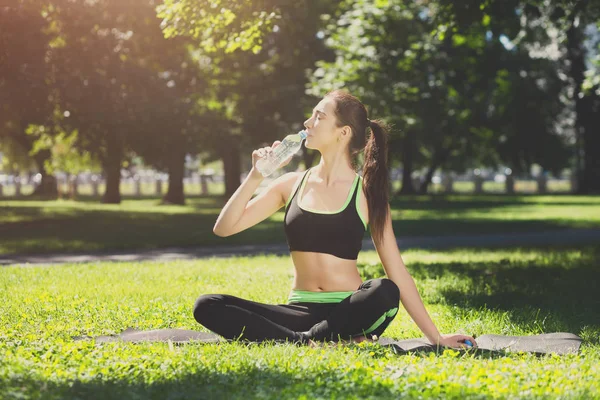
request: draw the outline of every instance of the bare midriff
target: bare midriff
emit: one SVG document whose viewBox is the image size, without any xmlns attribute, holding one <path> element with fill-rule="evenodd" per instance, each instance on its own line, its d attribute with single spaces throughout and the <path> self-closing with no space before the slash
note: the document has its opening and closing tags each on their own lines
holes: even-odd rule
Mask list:
<svg viewBox="0 0 600 400">
<path fill-rule="evenodd" d="M 341 291 L 356 291 L 362 282 L 357 266 L 357 261 L 344 259 L 329 254 L 310 252 L 292 251 L 291 254 L 295 269 L 294 280 L 292 287 L 293 290 L 334 292 Z"/>
</svg>

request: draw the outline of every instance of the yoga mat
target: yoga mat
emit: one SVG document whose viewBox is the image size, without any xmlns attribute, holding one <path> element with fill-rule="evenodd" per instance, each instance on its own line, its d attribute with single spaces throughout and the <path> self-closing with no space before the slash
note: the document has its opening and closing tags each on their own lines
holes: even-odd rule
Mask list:
<svg viewBox="0 0 600 400">
<path fill-rule="evenodd" d="M 564 332 L 524 336 L 510 336 L 491 334 L 482 335 L 476 338 L 478 349 L 455 349 L 463 351 L 485 351 L 497 353 L 514 352 L 525 352 L 539 354 L 555 353 L 559 355 L 570 354 L 576 354 L 579 350 L 582 340 L 578 335 Z M 86 336 L 75 337 L 74 340 L 94 340 L 98 343 L 120 341 L 124 342 L 169 341 L 176 343 L 186 343 L 192 341 L 208 343 L 215 343 L 227 340 L 213 333 L 202 332 L 193 330 L 175 329 L 164 329 L 145 331 L 129 328 L 119 334 L 100 336 L 94 338 Z M 437 347 L 431 344 L 425 339 L 414 339 L 396 340 L 382 336 L 378 341 L 380 345 L 391 347 L 396 354 L 405 354 L 411 352 L 423 352 L 438 351 Z M 446 348 L 441 346 L 441 350 Z"/>
<path fill-rule="evenodd" d="M 560 332 L 525 336 L 510 336 L 491 334 L 483 335 L 475 338 L 478 345 L 478 349 L 473 349 L 469 348 L 468 351 L 483 351 L 495 353 L 516 352 L 524 352 L 538 354 L 545 354 L 552 353 L 560 355 L 569 354 L 576 354 L 579 350 L 582 340 L 579 336 L 571 333 Z M 383 337 L 377 342 L 385 346 L 391 346 L 396 354 L 404 354 L 410 352 L 422 352 L 437 351 L 436 345 L 431 345 L 426 339 L 395 340 Z"/>
<path fill-rule="evenodd" d="M 170 341 L 174 343 L 186 343 L 192 341 L 198 341 L 206 343 L 214 343 L 227 340 L 213 333 L 202 332 L 194 330 L 176 329 L 162 329 L 146 331 L 141 331 L 133 328 L 129 328 L 117 335 L 106 335 L 95 337 L 84 336 L 74 337 L 74 340 L 89 340 L 94 339 L 96 343 L 113 342 L 144 342 L 148 341 L 153 342 L 163 342 Z"/>
</svg>

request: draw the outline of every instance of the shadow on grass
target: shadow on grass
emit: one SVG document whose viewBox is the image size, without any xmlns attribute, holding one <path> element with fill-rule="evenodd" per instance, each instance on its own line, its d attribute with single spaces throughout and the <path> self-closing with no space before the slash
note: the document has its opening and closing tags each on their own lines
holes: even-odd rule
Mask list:
<svg viewBox="0 0 600 400">
<path fill-rule="evenodd" d="M 222 372 L 206 369 L 199 365 L 197 372 L 169 379 L 156 379 L 149 383 L 132 381 L 125 377 L 121 379 L 109 376 L 94 378 L 90 381 L 84 382 L 78 380 L 61 383 L 25 378 L 12 377 L 6 384 L 10 388 L 6 393 L 16 398 L 72 399 L 204 399 L 245 399 L 254 397 L 279 399 L 284 398 L 297 398 L 304 394 L 309 398 L 322 397 L 336 397 L 345 398 L 383 396 L 390 399 L 394 391 L 378 382 L 370 380 L 366 382 L 361 378 L 359 385 L 346 379 L 340 379 L 341 374 L 339 370 L 324 370 L 313 373 L 302 373 L 283 372 L 247 365 L 239 370 L 233 370 Z M 354 379 L 359 380 L 358 372 Z"/>
<path fill-rule="evenodd" d="M 500 209 L 504 207 L 544 205 L 559 206 L 592 206 L 600 204 L 600 197 L 596 197 L 597 201 L 594 201 L 594 196 L 586 196 L 587 201 L 583 200 L 579 200 L 571 194 L 554 194 L 546 196 L 522 194 L 517 196 L 492 194 L 470 195 L 441 195 L 395 196 L 390 201 L 392 209 L 407 210 L 425 210 L 468 211 L 492 209 Z M 561 199 L 561 197 L 566 198 L 570 200 Z"/>
<path fill-rule="evenodd" d="M 290 372 L 279 371 L 274 367 L 261 367 L 242 362 L 240 368 L 221 371 L 212 370 L 199 363 L 194 372 L 181 376 L 164 378 L 160 376 L 153 376 L 150 382 L 143 381 L 147 371 L 138 378 L 106 376 L 93 377 L 90 381 L 72 380 L 63 382 L 19 377 L 13 373 L 7 381 L 0 380 L 0 386 L 6 386 L 5 392 L 11 398 L 76 399 L 232 399 L 265 398 L 280 399 L 293 398 L 395 398 L 402 394 L 419 398 L 431 391 L 435 392 L 435 386 L 444 387 L 444 381 L 434 383 L 428 380 L 409 388 L 395 385 L 385 385 L 365 375 L 362 369 L 336 369 L 324 368 L 313 371 L 302 371 Z M 459 387 L 453 395 L 481 397 L 481 389 L 474 387 Z"/>
<path fill-rule="evenodd" d="M 41 218 L 11 223 L 0 224 L 0 253 L 9 254 L 55 252 L 79 252 L 109 250 L 151 249 L 171 246 L 186 247 L 254 243 L 262 244 L 277 243 L 285 241 L 282 224 L 275 221 L 266 221 L 255 227 L 232 237 L 221 238 L 213 234 L 212 229 L 216 219 L 212 214 L 181 214 L 148 213 L 116 211 L 86 211 L 80 213 L 75 211 L 72 216 L 56 215 L 51 218 Z"/>
<path fill-rule="evenodd" d="M 467 219 L 452 219 L 422 218 L 420 219 L 401 219 L 393 221 L 393 228 L 396 236 L 430 236 L 457 235 L 494 234 L 524 232 L 535 232 L 552 231 L 571 228 L 573 227 L 573 223 L 569 221 L 537 220 L 518 220 L 480 219 L 471 218 Z M 579 221 L 575 224 L 581 228 L 589 228 L 599 226 L 593 222 Z"/>
<path fill-rule="evenodd" d="M 464 287 L 441 287 L 438 298 L 427 301 L 431 304 L 440 303 L 456 306 L 464 310 L 471 309 L 475 310 L 484 309 L 510 312 L 510 322 L 526 331 L 538 333 L 561 332 L 571 332 L 579 335 L 584 330 L 589 329 L 596 340 L 600 340 L 600 296 L 598 292 L 598 282 L 600 282 L 600 246 L 582 248 L 583 256 L 577 259 L 570 258 L 565 252 L 553 252 L 551 248 L 544 257 L 543 265 L 538 261 L 511 261 L 462 263 L 458 262 L 423 264 L 416 262 L 410 265 L 411 275 L 417 279 L 440 279 L 452 277 L 458 277 L 461 282 L 468 282 Z M 360 264 L 358 269 L 365 280 L 386 275 L 380 264 Z"/>
<path fill-rule="evenodd" d="M 406 210 L 447 211 L 468 211 L 494 209 L 500 209 L 504 207 L 540 205 L 563 206 L 592 206 L 600 204 L 600 197 L 595 201 L 595 196 L 585 196 L 585 200 L 580 200 L 572 194 L 561 194 L 539 195 L 535 194 L 503 195 L 489 193 L 491 194 L 467 195 L 456 194 L 452 195 L 441 194 L 404 196 L 393 196 L 390 201 L 392 209 Z M 207 205 L 213 207 L 222 208 L 229 199 L 223 195 L 214 195 L 186 194 L 186 204 L 200 208 Z M 122 201 L 155 200 L 158 205 L 163 197 L 154 194 L 134 195 L 125 194 L 121 196 Z M 37 196 L 23 196 L 19 197 L 0 197 L 0 206 L 2 200 L 24 202 L 52 201 L 56 199 Z M 74 201 L 82 203 L 101 204 L 102 196 L 78 195 Z M 560 197 L 570 199 L 565 201 Z M 71 201 L 67 197 L 65 201 Z"/>
<path fill-rule="evenodd" d="M 147 196 L 147 200 L 127 202 L 122 209 L 118 206 L 91 208 L 84 207 L 86 203 L 98 202 L 98 198 L 90 197 L 78 199 L 85 204 L 77 207 L 69 205 L 78 203 L 64 202 L 55 207 L 46 205 L 6 206 L 0 200 L 0 254 L 25 254 L 62 252 L 66 253 L 154 249 L 168 247 L 206 247 L 224 245 L 285 243 L 282 219 L 284 214 L 283 208 L 272 218 L 264 221 L 248 230 L 226 238 L 217 237 L 211 231 L 225 199 L 218 197 L 189 197 L 186 208 L 160 208 L 157 197 Z M 443 199 L 429 200 L 430 195 L 413 199 L 409 198 L 394 201 L 393 207 L 401 210 L 426 209 L 431 212 L 426 217 L 417 219 L 398 219 L 393 222 L 395 235 L 405 237 L 419 236 L 468 235 L 550 231 L 576 227 L 598 227 L 597 221 L 590 220 L 504 220 L 496 218 L 460 218 L 444 219 L 444 213 L 450 211 L 467 213 L 476 208 L 500 208 L 510 205 L 532 205 L 521 201 L 521 197 L 507 198 L 495 196 L 488 201 L 474 196 L 464 196 L 455 201 Z M 366 232 L 365 239 L 370 239 L 370 232 Z"/>
<path fill-rule="evenodd" d="M 203 247 L 245 244 L 273 244 L 286 242 L 282 223 L 277 216 L 238 234 L 225 238 L 214 235 L 212 229 L 216 220 L 216 215 L 197 213 L 182 213 L 174 214 L 155 212 L 132 212 L 117 210 L 91 210 L 71 209 L 55 211 L 50 217 L 44 210 L 32 207 L 17 211 L 23 217 L 23 221 L 0 224 L 0 254 L 17 254 L 55 252 L 86 252 L 116 250 L 154 249 L 169 247 Z M 569 225 L 548 221 L 459 220 L 422 219 L 394 221 L 394 229 L 397 236 L 436 236 L 465 234 L 469 235 L 482 234 L 495 234 L 519 232 L 535 232 L 565 229 Z M 364 238 L 370 240 L 370 232 L 366 232 Z"/>
</svg>

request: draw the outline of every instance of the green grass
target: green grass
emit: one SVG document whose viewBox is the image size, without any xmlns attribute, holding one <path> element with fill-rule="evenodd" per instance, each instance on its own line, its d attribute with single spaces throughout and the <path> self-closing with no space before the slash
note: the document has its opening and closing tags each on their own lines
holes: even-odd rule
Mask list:
<svg viewBox="0 0 600 400">
<path fill-rule="evenodd" d="M 285 302 L 292 280 L 292 265 L 289 257 L 268 256 L 169 262 L 71 264 L 45 267 L 7 267 L 0 269 L 0 395 L 4 399 L 40 398 L 47 399 L 155 398 L 160 399 L 223 398 L 448 398 L 600 398 L 600 301 L 596 286 L 600 279 L 600 248 L 591 248 L 464 250 L 442 252 L 408 251 L 402 254 L 432 317 L 442 333 L 489 334 L 494 333 L 522 335 L 564 331 L 576 333 L 585 339 L 579 355 L 559 356 L 508 353 L 504 356 L 462 353 L 447 349 L 440 354 L 398 356 L 374 344 L 314 348 L 283 344 L 246 344 L 238 343 L 170 345 L 166 342 L 145 344 L 74 342 L 71 336 L 113 334 L 132 326 L 142 329 L 179 328 L 205 330 L 194 321 L 190 311 L 196 297 L 205 293 L 227 293 L 266 303 Z M 384 335 L 396 338 L 423 337 L 403 307 Z M 358 267 L 364 279 L 384 276 L 375 251 L 360 254 Z"/>
<path fill-rule="evenodd" d="M 251 229 L 228 238 L 219 238 L 212 233 L 212 228 L 225 200 L 217 197 L 193 197 L 188 199 L 186 206 L 160 206 L 157 198 L 148 197 L 140 200 L 126 199 L 119 205 L 105 205 L 92 198 L 83 198 L 79 201 L 0 200 L 0 254 L 146 249 L 173 246 L 208 246 L 237 244 L 285 243 L 282 220 L 285 214 L 281 211 Z M 450 196 L 417 196 L 392 199 L 394 229 L 397 236 L 418 236 L 526 232 L 576 228 L 600 228 L 600 196 L 550 196 L 454 195 Z"/>
</svg>

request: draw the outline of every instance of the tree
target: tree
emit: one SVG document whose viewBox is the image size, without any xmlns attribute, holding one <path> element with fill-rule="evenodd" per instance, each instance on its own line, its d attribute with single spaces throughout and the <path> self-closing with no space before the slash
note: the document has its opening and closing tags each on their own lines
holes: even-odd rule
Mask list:
<svg viewBox="0 0 600 400">
<path fill-rule="evenodd" d="M 25 170 L 33 170 L 36 166 L 29 154 L 30 153 L 8 136 L 0 136 L 0 152 L 2 156 L 0 160 L 0 170 L 11 173 L 19 172 Z"/>
<path fill-rule="evenodd" d="M 259 53 L 264 35 L 271 31 L 276 21 L 280 16 L 280 6 L 289 4 L 285 2 L 263 0 L 259 1 L 217 0 L 164 0 L 162 5 L 157 6 L 158 16 L 163 19 L 162 27 L 166 38 L 178 36 L 189 36 L 196 40 L 200 48 L 207 53 L 219 51 L 229 53 L 239 50 Z"/>
<path fill-rule="evenodd" d="M 532 58 L 541 58 L 555 62 L 557 75 L 567 77 L 562 79 L 566 89 L 559 95 L 569 100 L 563 102 L 563 109 L 558 115 L 574 120 L 571 127 L 559 121 L 555 121 L 559 129 L 567 130 L 571 129 L 575 140 L 574 163 L 578 177 L 580 193 L 600 192 L 600 136 L 597 129 L 600 118 L 597 111 L 600 106 L 599 87 L 593 73 L 589 74 L 586 67 L 587 49 L 585 45 L 587 27 L 600 21 L 600 6 L 599 2 L 562 0 L 549 2 L 538 0 L 523 0 L 508 9 L 519 17 L 519 25 L 511 30 L 503 32 L 505 42 L 511 47 L 524 47 Z M 506 2 L 498 0 L 493 1 L 471 0 L 460 2 L 448 2 L 447 10 L 453 7 L 476 9 L 501 8 L 506 6 Z M 473 15 L 466 13 L 447 12 L 446 18 L 457 21 L 457 15 Z M 477 23 L 474 19 L 464 18 L 460 22 L 466 25 Z M 550 151 L 546 158 L 553 158 Z M 569 114 L 572 109 L 573 119 Z M 556 110 L 552 105 L 549 109 Z M 545 145 L 551 142 L 541 142 Z"/>
<path fill-rule="evenodd" d="M 299 130 L 307 110 L 313 106 L 314 98 L 305 93 L 306 69 L 310 67 L 327 52 L 320 38 L 316 36 L 321 24 L 319 16 L 333 7 L 334 3 L 328 1 L 272 2 L 219 2 L 229 16 L 229 23 L 220 20 L 218 14 L 222 12 L 205 6 L 214 2 L 183 2 L 165 2 L 164 7 L 159 8 L 159 16 L 164 18 L 165 35 L 187 35 L 199 40 L 197 55 L 198 61 L 208 66 L 211 94 L 200 101 L 204 108 L 201 113 L 211 120 L 211 131 L 204 142 L 214 154 L 223 160 L 225 169 L 226 196 L 230 196 L 239 187 L 242 164 L 240 150 L 271 142 L 285 132 Z M 240 34 L 240 27 L 244 27 L 251 34 Z M 210 35 L 204 35 L 204 27 L 209 29 Z"/>
<path fill-rule="evenodd" d="M 40 12 L 38 3 L 27 0 L 19 0 L 9 6 L 0 8 L 0 138 L 6 147 L 12 142 L 12 149 L 21 148 L 23 154 L 28 154 L 33 147 L 34 139 L 24 132 L 29 124 L 46 124 L 51 122 L 53 106 L 53 93 L 48 81 L 50 74 L 50 65 L 45 61 L 54 44 L 45 31 L 47 24 Z M 48 151 L 39 151 L 32 158 L 41 177 L 41 181 L 33 194 L 51 197 L 56 197 L 56 178 L 46 170 L 45 163 L 51 155 Z"/>
<path fill-rule="evenodd" d="M 100 167 L 98 162 L 90 152 L 83 152 L 79 151 L 76 145 L 78 138 L 78 134 L 77 130 L 68 133 L 60 129 L 60 126 L 50 127 L 35 125 L 31 125 L 27 128 L 26 133 L 36 137 L 35 143 L 31 152 L 32 156 L 41 151 L 50 151 L 51 157 L 46 160 L 45 169 L 51 173 L 63 172 L 67 174 L 70 190 L 70 196 L 73 200 L 76 194 L 75 183 L 71 178 L 85 171 L 99 171 Z M 59 131 L 57 133 L 50 132 L 53 130 Z M 57 187 L 57 191 L 61 194 Z"/>
<path fill-rule="evenodd" d="M 346 86 L 367 104 L 371 115 L 385 117 L 395 128 L 390 143 L 390 159 L 399 158 L 403 165 L 402 194 L 415 193 L 411 177 L 416 166 L 428 166 L 427 176 L 419 190 L 425 192 L 435 170 L 449 163 L 452 157 L 459 157 L 471 147 L 483 147 L 489 138 L 489 131 L 485 125 L 485 116 L 490 99 L 490 85 L 495 73 L 491 59 L 497 58 L 499 47 L 487 42 L 479 30 L 460 31 L 457 27 L 439 22 L 440 8 L 436 2 L 418 3 L 407 3 L 400 1 L 377 2 L 355 1 L 351 7 L 329 25 L 327 43 L 336 51 L 335 62 L 318 62 L 312 81 L 314 93 L 322 93 L 341 86 Z"/>
<path fill-rule="evenodd" d="M 600 107 L 600 97 L 597 92 L 598 86 L 592 90 L 586 90 L 586 50 L 584 44 L 585 37 L 584 30 L 587 25 L 591 23 L 597 24 L 600 20 L 600 6 L 597 2 L 579 1 L 574 3 L 565 1 L 548 4 L 535 1 L 527 10 L 534 15 L 549 15 L 551 21 L 565 32 L 566 36 L 564 58 L 568 63 L 567 71 L 572 81 L 573 89 L 573 100 L 576 116 L 574 127 L 577 141 L 576 166 L 578 177 L 578 193 L 600 193 L 600 135 L 597 128 L 600 121 L 598 114 Z"/>
<path fill-rule="evenodd" d="M 107 184 L 102 202 L 113 203 L 121 202 L 119 190 L 122 166 L 128 156 L 137 151 L 149 155 L 149 162 L 161 165 L 170 170 L 170 188 L 166 198 L 173 203 L 183 204 L 182 170 L 187 142 L 180 138 L 183 114 L 175 115 L 170 111 L 179 109 L 186 94 L 194 90 L 194 72 L 186 73 L 184 60 L 188 52 L 181 40 L 165 41 L 155 14 L 154 2 L 149 0 L 101 0 L 94 3 L 80 1 L 48 0 L 49 4 L 46 10 L 47 18 L 54 27 L 55 41 L 60 43 L 52 54 L 53 76 L 61 107 L 69 112 L 69 127 L 79 131 L 78 145 L 82 151 L 88 151 L 97 156 L 102 165 Z M 161 148 L 160 159 L 152 159 L 152 152 L 147 150 L 150 145 Z M 169 147 L 164 147 L 165 135 L 169 138 Z"/>
</svg>

